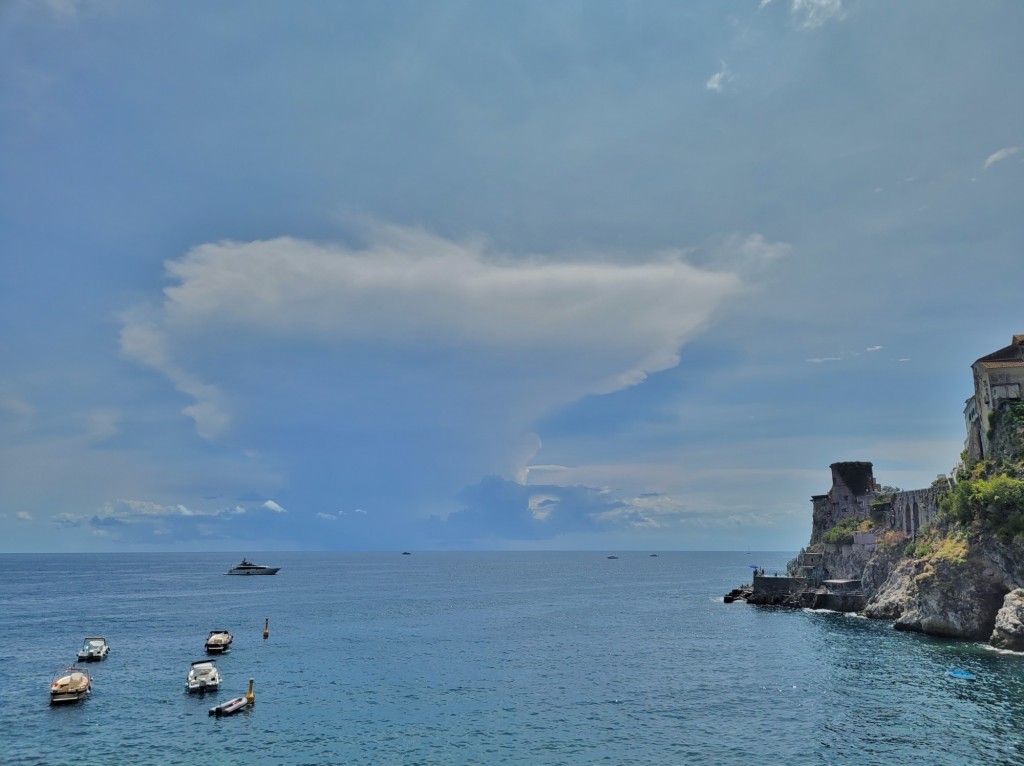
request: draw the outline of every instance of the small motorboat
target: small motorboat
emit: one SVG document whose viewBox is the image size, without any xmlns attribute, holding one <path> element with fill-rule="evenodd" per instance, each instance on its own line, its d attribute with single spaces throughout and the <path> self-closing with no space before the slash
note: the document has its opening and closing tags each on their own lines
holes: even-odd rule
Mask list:
<svg viewBox="0 0 1024 766">
<path fill-rule="evenodd" d="M 214 660 L 199 660 L 191 663 L 186 680 L 186 691 L 191 692 L 217 691 L 221 684 L 221 676 Z"/>
<path fill-rule="evenodd" d="M 274 575 L 279 571 L 280 567 L 270 567 L 262 565 L 258 565 L 244 558 L 242 562 L 228 570 L 225 574 L 232 575 Z"/>
<path fill-rule="evenodd" d="M 947 674 L 952 677 L 964 680 L 974 680 L 977 676 L 963 669 L 957 668 L 947 669 Z"/>
<path fill-rule="evenodd" d="M 83 662 L 99 661 L 105 659 L 109 652 L 109 646 L 104 637 L 86 637 L 83 642 L 83 645 L 77 656 L 78 661 Z"/>
<path fill-rule="evenodd" d="M 215 716 L 219 717 L 232 715 L 245 708 L 248 704 L 248 700 L 244 697 L 237 697 L 210 708 L 208 712 L 209 716 Z"/>
<path fill-rule="evenodd" d="M 205 649 L 208 654 L 222 654 L 229 650 L 233 639 L 230 633 L 226 630 L 211 630 L 205 644 Z"/>
<path fill-rule="evenodd" d="M 57 671 L 54 675 L 50 688 L 50 704 L 54 705 L 76 702 L 83 699 L 91 693 L 91 677 L 87 670 L 71 665 Z"/>
</svg>

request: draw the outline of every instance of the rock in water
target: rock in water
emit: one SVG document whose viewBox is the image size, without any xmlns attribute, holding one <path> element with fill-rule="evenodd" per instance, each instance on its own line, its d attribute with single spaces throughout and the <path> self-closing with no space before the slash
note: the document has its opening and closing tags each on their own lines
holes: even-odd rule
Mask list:
<svg viewBox="0 0 1024 766">
<path fill-rule="evenodd" d="M 998 648 L 1014 651 L 1024 651 L 1024 589 L 1018 588 L 1006 594 L 1003 601 L 1003 605 L 996 617 L 995 626 L 990 638 L 991 645 Z"/>
</svg>

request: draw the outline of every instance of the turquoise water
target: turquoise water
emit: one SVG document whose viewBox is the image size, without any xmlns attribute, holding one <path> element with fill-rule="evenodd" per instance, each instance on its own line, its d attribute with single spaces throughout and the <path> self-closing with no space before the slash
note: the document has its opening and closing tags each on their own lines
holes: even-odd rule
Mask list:
<svg viewBox="0 0 1024 766">
<path fill-rule="evenodd" d="M 1024 762 L 1024 657 L 892 631 L 890 625 L 837 614 L 722 604 L 721 595 L 749 578 L 749 563 L 780 570 L 789 554 L 625 552 L 615 561 L 600 553 L 385 553 L 259 554 L 256 562 L 284 567 L 276 577 L 226 577 L 222 573 L 240 557 L 230 554 L 2 555 L 5 584 L 1 598 L 0 764 L 303 764 L 880 764 L 1019 764 Z M 113 647 L 108 660 L 91 664 L 95 693 L 81 704 L 51 709 L 47 701 L 52 671 L 72 661 L 85 635 L 104 635 Z M 224 626 L 235 635 L 233 650 L 218 660 L 226 685 L 217 695 L 188 696 L 183 685 L 189 662 L 202 658 L 207 631 Z M 207 716 L 209 706 L 244 693 L 254 677 L 257 703 L 244 714 L 222 720 Z M 947 676 L 950 666 L 976 674 L 972 682 Z M 262 639 L 264 617 L 270 618 L 270 638 Z"/>
</svg>

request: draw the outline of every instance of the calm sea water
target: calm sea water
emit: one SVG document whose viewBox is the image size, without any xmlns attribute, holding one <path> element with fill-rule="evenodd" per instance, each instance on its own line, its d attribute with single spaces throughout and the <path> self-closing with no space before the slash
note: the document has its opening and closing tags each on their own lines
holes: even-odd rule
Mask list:
<svg viewBox="0 0 1024 766">
<path fill-rule="evenodd" d="M 1024 657 L 892 631 L 890 625 L 837 614 L 724 605 L 720 596 L 749 577 L 750 563 L 781 570 L 788 555 L 732 553 L 621 553 L 616 561 L 601 553 L 378 553 L 260 554 L 257 562 L 284 567 L 276 577 L 226 577 L 222 573 L 239 558 L 233 554 L 4 555 L 0 603 L 0 764 L 225 764 L 673 764 L 1019 764 L 1024 762 Z M 47 704 L 52 671 L 70 662 L 85 635 L 104 635 L 113 647 L 107 661 L 92 664 L 95 692 L 81 704 L 54 709 Z M 214 628 L 229 628 L 235 637 L 232 651 L 218 660 L 226 685 L 217 695 L 188 696 L 183 685 L 189 662 L 202 658 L 205 635 Z M 245 693 L 249 678 L 255 678 L 256 706 L 241 715 L 219 719 L 206 715 L 212 704 Z M 956 680 L 944 672 L 955 665 L 977 674 L 975 681 Z M 261 637 L 268 616 L 271 637 Z"/>
</svg>

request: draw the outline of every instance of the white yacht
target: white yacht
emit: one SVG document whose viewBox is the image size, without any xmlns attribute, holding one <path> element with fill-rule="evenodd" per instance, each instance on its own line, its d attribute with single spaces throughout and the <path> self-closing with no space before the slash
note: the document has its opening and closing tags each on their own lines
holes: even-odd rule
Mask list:
<svg viewBox="0 0 1024 766">
<path fill-rule="evenodd" d="M 274 575 L 279 571 L 280 567 L 270 567 L 262 565 L 258 565 L 243 558 L 242 562 L 228 570 L 225 574 L 232 575 Z"/>
<path fill-rule="evenodd" d="M 97 661 L 105 659 L 109 652 L 109 646 L 104 637 L 86 637 L 83 642 L 83 646 L 78 653 L 77 657 L 78 661 L 84 662 Z"/>
<path fill-rule="evenodd" d="M 188 692 L 195 692 L 216 691 L 221 684 L 221 676 L 214 660 L 209 659 L 192 662 L 189 669 L 186 680 L 186 688 Z"/>
</svg>

